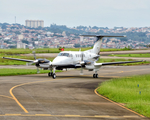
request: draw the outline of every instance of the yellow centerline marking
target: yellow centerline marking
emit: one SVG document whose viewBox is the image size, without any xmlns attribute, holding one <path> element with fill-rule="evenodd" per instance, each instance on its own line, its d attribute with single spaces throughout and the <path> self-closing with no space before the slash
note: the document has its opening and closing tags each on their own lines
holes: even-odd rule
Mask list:
<svg viewBox="0 0 150 120">
<path fill-rule="evenodd" d="M 66 115 L 64 116 L 71 117 L 79 117 L 81 115 Z"/>
<path fill-rule="evenodd" d="M 138 115 L 142 117 L 143 117 L 145 116 L 141 115 L 138 113 L 132 110 L 127 108 L 121 104 L 115 102 L 99 94 L 98 95 L 97 89 L 101 87 L 99 87 L 94 90 L 95 94 L 113 103 L 129 111 Z M 126 117 L 127 117 L 127 116 L 126 115 Z"/>
<path fill-rule="evenodd" d="M 35 114 L 35 116 L 53 116 L 50 114 Z"/>
<path fill-rule="evenodd" d="M 72 117 L 87 118 L 139 118 L 139 116 L 131 116 L 133 115 L 129 116 L 114 116 L 104 115 L 100 115 L 86 116 L 82 115 L 84 116 L 78 115 L 58 115 L 44 114 L 4 114 L 0 115 L 1 116 L 22 116 L 26 117 L 30 116 L 37 117 L 35 116 L 45 117 L 49 116 L 50 117 Z"/>
<path fill-rule="evenodd" d="M 18 100 L 14 95 L 12 91 L 14 90 L 12 89 L 25 85 L 30 84 L 43 82 L 52 81 L 60 80 L 65 79 L 74 78 L 72 77 L 68 77 L 66 78 L 56 79 L 50 80 L 38 81 L 25 83 L 20 84 L 12 87 L 9 91 L 12 97 L 16 102 L 24 111 L 25 113 L 29 113 L 25 108 Z"/>
<path fill-rule="evenodd" d="M 11 99 L 15 99 L 13 97 L 2 95 L 0 95 L 1 97 L 5 97 Z"/>
<path fill-rule="evenodd" d="M 22 114 L 4 114 L 7 116 L 20 116 Z"/>
<path fill-rule="evenodd" d="M 107 118 L 111 116 L 103 115 L 95 115 L 95 117 L 102 117 Z"/>
</svg>

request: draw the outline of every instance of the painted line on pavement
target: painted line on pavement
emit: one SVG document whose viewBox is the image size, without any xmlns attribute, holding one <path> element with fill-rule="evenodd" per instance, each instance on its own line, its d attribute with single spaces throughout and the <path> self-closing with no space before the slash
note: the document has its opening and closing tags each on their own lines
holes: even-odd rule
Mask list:
<svg viewBox="0 0 150 120">
<path fill-rule="evenodd" d="M 130 109 L 129 109 L 121 104 L 115 102 L 99 94 L 98 95 L 97 89 L 101 88 L 99 87 L 94 90 L 95 94 L 113 103 L 127 110 L 140 116 L 141 117 L 146 117 L 142 115 Z M 124 117 L 129 117 L 127 116 L 126 116 Z"/>
<path fill-rule="evenodd" d="M 25 113 L 29 113 L 25 108 L 18 100 L 15 96 L 12 91 L 14 90 L 12 89 L 14 89 L 21 86 L 31 84 L 43 82 L 55 81 L 60 80 L 72 78 L 74 77 L 66 77 L 68 78 L 54 79 L 50 80 L 38 81 L 25 83 L 20 84 L 12 87 L 9 91 L 12 97 L 16 102 L 24 111 Z"/>
<path fill-rule="evenodd" d="M 0 96 L 0 97 L 4 97 L 7 98 L 15 100 L 14 99 L 14 98 L 9 96 L 1 95 Z"/>
<path fill-rule="evenodd" d="M 139 118 L 139 116 L 131 116 L 133 115 L 129 116 L 116 116 L 102 115 L 98 115 L 88 116 L 84 115 L 86 116 L 82 115 L 84 116 L 78 115 L 58 115 L 44 114 L 1 114 L 0 116 L 18 116 L 29 117 L 33 116 L 31 117 L 38 117 L 36 116 L 41 117 L 48 117 L 46 116 L 53 117 L 68 117 L 72 118 L 70 117 L 75 118 L 75 117 L 78 118 Z"/>
</svg>

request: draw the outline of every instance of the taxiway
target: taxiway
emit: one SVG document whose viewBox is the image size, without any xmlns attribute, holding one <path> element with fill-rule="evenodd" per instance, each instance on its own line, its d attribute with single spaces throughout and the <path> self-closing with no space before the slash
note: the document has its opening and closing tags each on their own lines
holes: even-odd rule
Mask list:
<svg viewBox="0 0 150 120">
<path fill-rule="evenodd" d="M 77 70 L 70 70 L 66 72 L 57 73 L 57 78 L 53 79 L 46 74 L 26 75 L 12 76 L 0 77 L 0 119 L 3 120 L 7 119 L 12 120 L 24 120 L 28 119 L 37 120 L 45 119 L 58 120 L 86 120 L 105 119 L 109 120 L 113 119 L 134 120 L 146 120 L 149 119 L 133 111 L 128 109 L 121 104 L 113 102 L 104 97 L 97 94 L 96 89 L 99 84 L 112 78 L 116 78 L 126 76 L 138 75 L 143 74 L 149 74 L 150 69 L 150 65 L 145 65 L 141 66 L 112 66 L 102 67 L 99 72 L 99 78 L 93 78 L 92 76 L 93 72 L 84 71 L 84 75 L 79 75 L 81 71 Z"/>
</svg>

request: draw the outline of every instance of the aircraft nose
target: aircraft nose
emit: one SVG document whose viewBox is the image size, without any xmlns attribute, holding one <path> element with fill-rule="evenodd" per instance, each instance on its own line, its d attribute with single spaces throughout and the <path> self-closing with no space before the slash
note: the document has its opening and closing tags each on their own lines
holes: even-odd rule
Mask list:
<svg viewBox="0 0 150 120">
<path fill-rule="evenodd" d="M 59 65 L 66 63 L 67 62 L 65 57 L 56 57 L 53 61 L 53 65 L 58 65 L 61 64 Z"/>
</svg>

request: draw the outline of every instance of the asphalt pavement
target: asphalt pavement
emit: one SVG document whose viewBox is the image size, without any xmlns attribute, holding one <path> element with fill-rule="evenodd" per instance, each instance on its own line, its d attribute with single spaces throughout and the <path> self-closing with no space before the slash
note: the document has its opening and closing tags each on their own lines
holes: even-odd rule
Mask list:
<svg viewBox="0 0 150 120">
<path fill-rule="evenodd" d="M 110 66 L 102 67 L 99 72 L 99 78 L 92 78 L 93 72 L 84 71 L 84 75 L 80 75 L 80 70 L 70 70 L 66 72 L 57 73 L 57 78 L 53 79 L 46 74 L 27 75 L 11 76 L 0 77 L 0 120 L 30 120 L 28 119 L 37 120 L 68 120 L 93 120 L 97 119 L 116 120 L 146 120 L 149 119 L 133 111 L 128 109 L 122 104 L 113 102 L 104 97 L 97 94 L 96 89 L 100 83 L 110 80 L 112 78 L 145 74 L 149 74 L 150 69 L 150 65 L 145 65 L 141 66 Z"/>
</svg>

